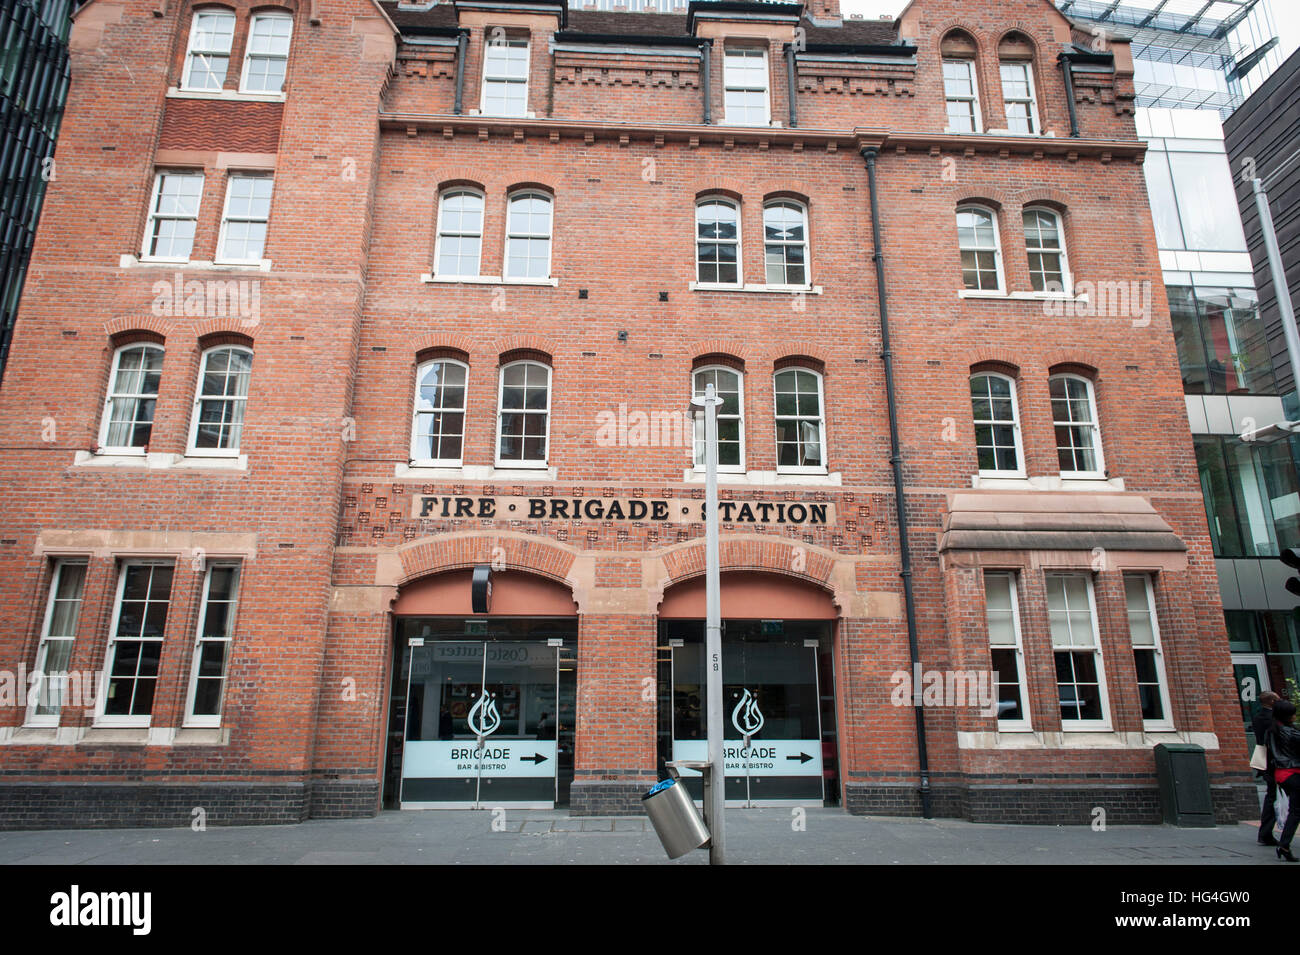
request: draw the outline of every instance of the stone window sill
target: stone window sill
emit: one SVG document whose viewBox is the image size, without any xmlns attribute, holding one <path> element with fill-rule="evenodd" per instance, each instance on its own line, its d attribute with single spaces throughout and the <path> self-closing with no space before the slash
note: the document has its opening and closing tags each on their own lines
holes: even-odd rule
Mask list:
<svg viewBox="0 0 1300 955">
<path fill-rule="evenodd" d="M 102 453 L 77 450 L 73 463 L 73 467 L 100 468 L 120 468 L 146 470 L 208 470 L 228 472 L 248 472 L 247 454 L 230 457 L 194 456 L 162 452 L 120 453 Z"/>
<path fill-rule="evenodd" d="M 1070 302 L 1088 303 L 1088 296 L 1084 294 L 1045 292 L 985 290 L 971 289 L 959 289 L 957 293 L 960 299 L 995 300 Z"/>
<path fill-rule="evenodd" d="M 467 465 L 460 467 L 447 467 L 423 466 L 416 463 L 399 464 L 395 466 L 394 477 L 415 480 L 479 481 L 486 482 L 544 480 L 556 480 L 557 468 L 553 466 L 541 468 L 503 468 L 481 465 Z"/>
<path fill-rule="evenodd" d="M 973 475 L 971 479 L 972 489 L 1047 491 L 1073 491 L 1089 493 L 1116 491 L 1125 491 L 1125 480 L 1121 478 L 1064 478 L 1059 476 L 1001 477 Z"/>
<path fill-rule="evenodd" d="M 1045 750 L 1070 749 L 1150 749 L 1161 743 L 1194 743 L 1208 750 L 1219 750 L 1219 741 L 1215 734 L 1207 733 L 1167 731 L 1135 732 L 1067 730 L 1063 731 L 995 732 L 957 732 L 959 749 L 984 750 L 1030 749 Z"/>
<path fill-rule="evenodd" d="M 286 102 L 286 94 L 282 91 L 278 93 L 271 93 L 249 92 L 225 89 L 219 90 L 188 90 L 177 87 L 172 87 L 167 90 L 166 98 L 191 99 L 201 99 L 231 101 L 258 102 Z"/>
<path fill-rule="evenodd" d="M 429 273 L 423 273 L 420 280 L 427 284 L 463 284 L 505 286 L 525 286 L 558 287 L 558 279 L 553 277 L 539 278 L 511 278 L 499 276 L 440 276 Z"/>
<path fill-rule="evenodd" d="M 690 282 L 687 287 L 691 291 L 722 292 L 741 292 L 794 295 L 799 294 L 819 295 L 823 294 L 823 288 L 819 286 L 789 286 L 758 284 L 726 284 Z"/>
<path fill-rule="evenodd" d="M 272 267 L 272 260 L 262 259 L 256 262 L 230 263 L 207 260 L 188 260 L 148 258 L 132 254 L 122 254 L 119 261 L 119 268 L 169 268 L 175 270 L 207 270 L 216 271 L 225 270 L 247 272 L 270 272 Z"/>
<path fill-rule="evenodd" d="M 57 745 L 71 746 L 76 745 L 169 746 L 224 746 L 229 744 L 230 730 L 223 727 L 116 727 L 100 726 L 41 727 L 0 727 L 0 746 Z"/>
<path fill-rule="evenodd" d="M 790 474 L 771 471 L 719 472 L 717 476 L 719 484 L 759 486 L 812 486 L 817 487 L 842 486 L 842 473 L 836 472 L 819 474 L 797 473 Z M 686 469 L 683 475 L 683 482 L 689 484 L 704 484 L 707 478 L 704 469 Z"/>
</svg>

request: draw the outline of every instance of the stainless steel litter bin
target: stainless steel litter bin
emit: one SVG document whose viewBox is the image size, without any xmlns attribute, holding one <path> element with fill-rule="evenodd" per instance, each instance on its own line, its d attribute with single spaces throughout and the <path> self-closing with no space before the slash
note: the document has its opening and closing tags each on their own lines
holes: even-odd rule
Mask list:
<svg viewBox="0 0 1300 955">
<path fill-rule="evenodd" d="M 675 779 L 669 778 L 658 783 L 642 797 L 645 809 L 670 859 L 675 859 L 706 844 L 711 837 L 685 786 Z"/>
</svg>

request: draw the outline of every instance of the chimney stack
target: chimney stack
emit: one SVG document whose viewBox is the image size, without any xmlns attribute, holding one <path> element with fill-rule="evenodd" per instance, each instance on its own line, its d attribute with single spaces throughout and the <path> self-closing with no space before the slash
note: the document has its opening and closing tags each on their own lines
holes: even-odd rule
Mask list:
<svg viewBox="0 0 1300 955">
<path fill-rule="evenodd" d="M 806 13 L 815 21 L 833 21 L 837 23 L 842 22 L 839 0 L 805 0 Z"/>
</svg>

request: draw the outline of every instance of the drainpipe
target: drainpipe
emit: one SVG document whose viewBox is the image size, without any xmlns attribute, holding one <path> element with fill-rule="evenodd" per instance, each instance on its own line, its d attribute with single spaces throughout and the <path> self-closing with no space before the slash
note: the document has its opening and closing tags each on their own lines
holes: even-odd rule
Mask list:
<svg viewBox="0 0 1300 955">
<path fill-rule="evenodd" d="M 1070 135 L 1076 139 L 1079 135 L 1079 131 L 1072 71 L 1072 60 L 1066 52 L 1062 52 L 1058 58 L 1062 68 L 1065 88 L 1070 126 Z"/>
<path fill-rule="evenodd" d="M 702 59 L 701 64 L 703 99 L 703 125 L 711 125 L 711 40 L 704 40 L 700 46 Z"/>
<path fill-rule="evenodd" d="M 459 32 L 457 39 L 457 56 L 455 80 L 455 91 L 454 114 L 459 115 L 463 114 L 463 95 L 465 63 L 468 37 L 465 32 Z"/>
<path fill-rule="evenodd" d="M 788 124 L 790 128 L 797 128 L 796 97 L 796 53 L 794 44 L 785 44 L 785 55 L 787 70 L 787 78 L 789 111 Z"/>
<path fill-rule="evenodd" d="M 867 166 L 872 224 L 872 254 L 877 280 L 882 351 L 881 356 L 884 368 L 891 448 L 890 460 L 892 465 L 900 554 L 900 576 L 903 582 L 911 670 L 914 681 L 918 681 L 921 673 L 912 575 L 908 525 L 904 495 L 904 482 L 897 416 L 892 356 L 889 333 L 887 298 L 877 189 L 876 164 L 878 149 L 873 146 L 860 149 Z M 920 689 L 919 685 L 913 687 L 917 750 L 920 774 L 920 794 L 923 818 L 932 818 L 930 781 L 923 707 L 919 705 Z"/>
</svg>

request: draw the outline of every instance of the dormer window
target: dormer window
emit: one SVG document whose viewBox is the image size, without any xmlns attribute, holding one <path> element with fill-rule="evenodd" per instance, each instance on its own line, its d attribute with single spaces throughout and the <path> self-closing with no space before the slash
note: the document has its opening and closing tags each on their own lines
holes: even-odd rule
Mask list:
<svg viewBox="0 0 1300 955">
<path fill-rule="evenodd" d="M 725 123 L 730 125 L 753 126 L 769 126 L 771 117 L 768 90 L 768 68 L 766 51 L 756 48 L 726 49 L 724 60 L 724 89 Z"/>
<path fill-rule="evenodd" d="M 947 131 L 957 133 L 982 133 L 982 125 L 976 71 L 977 46 L 970 35 L 960 30 L 953 30 L 944 37 L 940 45 L 947 117 Z"/>
<path fill-rule="evenodd" d="M 512 38 L 493 33 L 485 43 L 482 111 L 485 115 L 522 117 L 527 115 L 529 52 L 528 39 Z"/>
</svg>

